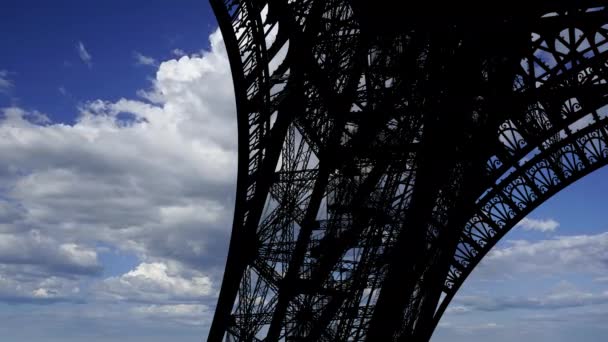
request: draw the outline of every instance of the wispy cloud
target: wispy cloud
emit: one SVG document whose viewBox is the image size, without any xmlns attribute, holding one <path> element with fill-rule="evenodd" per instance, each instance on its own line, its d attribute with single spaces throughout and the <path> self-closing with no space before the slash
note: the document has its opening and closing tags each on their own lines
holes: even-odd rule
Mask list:
<svg viewBox="0 0 608 342">
<path fill-rule="evenodd" d="M 464 313 L 468 313 L 472 311 L 499 311 L 511 309 L 558 309 L 603 304 L 608 302 L 608 291 L 598 292 L 589 292 L 580 290 L 572 286 L 564 286 L 562 285 L 550 293 L 540 296 L 510 296 L 506 297 L 470 296 L 461 296 L 457 298 L 455 308 L 450 313 L 455 314 Z"/>
<path fill-rule="evenodd" d="M 604 262 L 608 259 L 608 231 L 595 235 L 560 236 L 550 239 L 537 241 L 515 240 L 507 241 L 507 247 L 493 249 L 484 259 L 479 267 L 478 273 L 484 277 L 495 277 L 501 275 L 525 274 L 561 275 L 569 273 L 588 274 L 596 276 L 604 276 L 608 271 L 608 263 Z"/>
<path fill-rule="evenodd" d="M 152 57 L 146 56 L 138 52 L 134 52 L 133 56 L 134 56 L 137 65 L 156 66 L 157 64 L 156 60 Z"/>
<path fill-rule="evenodd" d="M 150 319 L 161 319 L 167 321 L 167 320 L 189 325 L 198 326 L 205 324 L 210 316 L 211 311 L 207 305 L 195 304 L 180 304 L 158 305 L 155 304 L 151 305 L 145 305 L 133 307 L 129 312 L 129 313 L 139 317 L 142 317 Z"/>
<path fill-rule="evenodd" d="M 77 100 L 73 94 L 64 86 L 63 85 L 57 88 L 58 93 L 62 95 L 64 97 L 73 101 L 77 101 Z"/>
<path fill-rule="evenodd" d="M 178 57 L 180 57 L 186 55 L 185 51 L 181 49 L 177 48 L 172 50 L 172 54 Z"/>
<path fill-rule="evenodd" d="M 8 77 L 8 71 L 4 70 L 0 70 L 0 93 L 6 93 L 13 87 L 13 83 Z"/>
<path fill-rule="evenodd" d="M 559 226 L 559 222 L 552 219 L 539 219 L 523 218 L 515 227 L 520 227 L 526 230 L 531 230 L 543 232 L 552 232 L 556 230 Z"/>
<path fill-rule="evenodd" d="M 91 67 L 92 65 L 92 58 L 91 54 L 87 51 L 83 43 L 79 41 L 77 45 L 77 48 L 80 59 L 88 66 Z"/>
</svg>

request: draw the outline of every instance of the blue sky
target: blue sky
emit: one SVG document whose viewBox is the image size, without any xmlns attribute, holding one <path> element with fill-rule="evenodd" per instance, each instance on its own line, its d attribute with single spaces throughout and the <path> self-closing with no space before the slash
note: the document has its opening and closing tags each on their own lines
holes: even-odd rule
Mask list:
<svg viewBox="0 0 608 342">
<path fill-rule="evenodd" d="M 442 320 L 433 341 L 482 341 L 490 338 L 494 341 L 511 341 L 515 339 L 549 341 L 604 341 L 608 330 L 604 323 L 608 317 L 608 235 L 608 225 L 605 194 L 608 190 L 608 169 L 602 168 L 575 183 L 550 199 L 530 214 L 527 223 L 514 228 L 494 249 L 466 281 Z"/>
<path fill-rule="evenodd" d="M 0 186 L 0 315 L 4 323 L 0 327 L 3 341 L 115 341 L 119 340 L 148 341 L 200 341 L 205 335 L 219 285 L 232 208 L 235 170 L 234 111 L 228 65 L 218 33 L 214 47 L 210 46 L 210 36 L 218 28 L 207 1 L 181 1 L 179 6 L 167 1 L 147 1 L 3 1 L 0 5 L 0 40 L 4 44 L 0 58 L 0 153 L 3 157 Z M 210 85 L 220 87 L 211 93 Z"/>
<path fill-rule="evenodd" d="M 207 45 L 208 36 L 217 26 L 207 1 L 183 0 L 178 7 L 167 1 L 157 0 L 145 1 L 119 1 L 115 0 L 87 2 L 72 0 L 47 1 L 31 0 L 5 0 L 1 5 L 0 39 L 8 52 L 0 55 L 1 68 L 12 71 L 11 79 L 20 86 L 13 95 L 17 104 L 34 105 L 60 122 L 73 120 L 74 106 L 79 101 L 99 98 L 114 100 L 127 96 L 135 96 L 136 90 L 147 87 L 149 78 L 154 77 L 154 68 L 133 68 L 134 54 L 138 53 L 160 60 L 172 57 L 172 50 L 177 49 L 190 53 L 197 52 Z M 80 41 L 92 57 L 89 68 L 80 58 L 77 47 Z M 69 93 L 68 97 L 60 92 L 61 86 Z"/>
<path fill-rule="evenodd" d="M 0 333 L 4 341 L 190 341 L 204 340 L 220 284 L 231 220 L 236 170 L 236 122 L 229 68 L 221 37 L 207 1 L 131 1 L 56 1 L 4 0 L 0 5 L 0 139 L 0 281 Z M 608 314 L 608 201 L 608 169 L 601 169 L 550 199 L 502 241 L 464 285 L 440 324 L 433 341 L 511 341 L 515 338 L 560 341 L 603 341 L 608 332 L 604 324 Z"/>
</svg>

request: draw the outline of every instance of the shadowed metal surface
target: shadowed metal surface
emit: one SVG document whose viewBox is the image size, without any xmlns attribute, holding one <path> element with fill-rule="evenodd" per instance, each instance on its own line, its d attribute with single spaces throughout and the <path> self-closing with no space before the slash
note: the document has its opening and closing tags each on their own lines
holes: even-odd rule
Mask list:
<svg viewBox="0 0 608 342">
<path fill-rule="evenodd" d="M 456 292 L 481 259 L 519 220 L 560 190 L 608 162 L 608 12 L 605 1 L 515 1 L 483 7 L 439 1 L 409 8 L 392 1 L 249 0 L 235 1 L 211 0 L 226 44 L 233 75 L 238 115 L 239 165 L 233 232 L 221 291 L 208 341 L 231 341 L 427 341 Z"/>
</svg>

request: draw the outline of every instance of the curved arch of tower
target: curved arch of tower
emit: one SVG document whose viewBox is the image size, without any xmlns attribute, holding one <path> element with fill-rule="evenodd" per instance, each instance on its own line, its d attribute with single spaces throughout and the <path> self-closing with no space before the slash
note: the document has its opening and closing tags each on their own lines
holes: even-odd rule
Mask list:
<svg viewBox="0 0 608 342">
<path fill-rule="evenodd" d="M 401 11 L 401 2 L 386 0 L 211 0 L 229 55 L 235 89 L 238 117 L 239 168 L 233 228 L 225 274 L 208 341 L 428 341 L 447 306 L 469 274 L 495 244 L 527 214 L 563 188 L 608 163 L 608 1 L 602 0 L 504 2 L 483 7 L 439 1 Z"/>
</svg>

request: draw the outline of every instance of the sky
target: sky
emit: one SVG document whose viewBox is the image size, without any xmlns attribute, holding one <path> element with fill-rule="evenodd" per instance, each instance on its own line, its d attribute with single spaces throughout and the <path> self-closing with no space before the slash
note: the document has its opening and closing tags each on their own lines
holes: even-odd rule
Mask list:
<svg viewBox="0 0 608 342">
<path fill-rule="evenodd" d="M 219 291 L 231 226 L 236 176 L 236 127 L 234 99 L 227 56 L 207 0 L 161 1 L 66 1 L 3 0 L 0 4 L 0 157 L 0 335 L 3 341 L 204 341 Z M 465 283 L 442 320 L 432 341 L 511 341 L 515 338 L 558 341 L 604 341 L 608 311 L 608 202 L 608 169 L 601 169 L 563 191 L 535 211 L 502 240 Z"/>
</svg>

